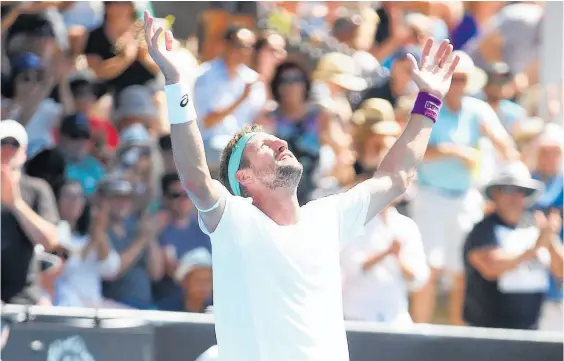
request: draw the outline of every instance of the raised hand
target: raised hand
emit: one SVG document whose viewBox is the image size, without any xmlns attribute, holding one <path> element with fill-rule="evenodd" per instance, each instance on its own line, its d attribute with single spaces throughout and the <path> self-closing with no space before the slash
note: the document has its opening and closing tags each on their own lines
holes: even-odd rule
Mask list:
<svg viewBox="0 0 564 361">
<path fill-rule="evenodd" d="M 453 73 L 460 59 L 457 55 L 451 62 L 449 59 L 453 51 L 453 47 L 448 40 L 444 40 L 437 49 L 434 55 L 430 55 L 434 42 L 433 38 L 428 38 L 422 51 L 421 64 L 418 65 L 414 57 L 410 54 L 407 55 L 411 62 L 412 78 L 421 91 L 427 92 L 436 96 L 442 99 L 449 90 Z"/>
<path fill-rule="evenodd" d="M 145 24 L 145 38 L 150 56 L 157 65 L 164 76 L 166 85 L 178 83 L 180 79 L 180 73 L 176 65 L 173 64 L 170 54 L 173 50 L 173 45 L 174 39 L 171 31 L 166 31 L 164 35 L 165 37 L 164 47 L 159 45 L 159 37 L 164 31 L 163 27 L 159 27 L 155 30 L 153 25 L 154 19 L 146 10 L 144 14 Z"/>
</svg>

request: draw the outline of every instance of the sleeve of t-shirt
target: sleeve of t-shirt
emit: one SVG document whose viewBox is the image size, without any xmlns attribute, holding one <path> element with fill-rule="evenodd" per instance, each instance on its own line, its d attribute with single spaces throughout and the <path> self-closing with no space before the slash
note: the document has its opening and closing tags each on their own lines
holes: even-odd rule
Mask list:
<svg viewBox="0 0 564 361">
<path fill-rule="evenodd" d="M 98 36 L 97 36 L 99 32 L 99 28 L 92 31 L 88 34 L 88 38 L 85 46 L 84 53 L 86 55 L 100 55 L 99 44 L 100 40 Z"/>
<path fill-rule="evenodd" d="M 56 204 L 54 195 L 52 191 L 47 183 L 37 178 L 37 214 L 47 221 L 53 224 L 57 224 L 60 219 Z"/>
<path fill-rule="evenodd" d="M 464 248 L 465 257 L 471 251 L 486 247 L 497 247 L 498 245 L 493 229 L 490 224 L 490 222 L 482 221 L 475 226 L 471 231 L 467 237 Z"/>
<path fill-rule="evenodd" d="M 342 249 L 350 240 L 363 233 L 370 201 L 370 194 L 365 184 L 362 183 L 343 193 L 331 196 L 326 199 L 331 203 L 326 206 L 335 208 L 338 214 L 339 226 L 339 238 Z"/>
<path fill-rule="evenodd" d="M 237 239 L 236 235 L 246 233 L 250 229 L 256 229 L 261 223 L 254 218 L 255 211 L 251 198 L 244 198 L 232 195 L 227 190 L 218 180 L 213 181 L 217 191 L 225 197 L 225 207 L 221 218 L 216 228 L 213 232 L 208 231 L 202 219 L 200 214 L 198 214 L 198 222 L 201 229 L 205 234 L 210 236 L 212 241 L 217 238 L 225 239 L 226 241 L 230 239 Z"/>
</svg>

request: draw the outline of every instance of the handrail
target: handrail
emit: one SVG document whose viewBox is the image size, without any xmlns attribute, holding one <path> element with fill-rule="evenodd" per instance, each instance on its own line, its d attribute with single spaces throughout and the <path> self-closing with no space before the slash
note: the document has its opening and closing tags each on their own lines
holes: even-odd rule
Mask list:
<svg viewBox="0 0 564 361">
<path fill-rule="evenodd" d="M 347 321 L 346 325 L 347 331 L 358 332 L 415 335 L 435 337 L 467 338 L 535 342 L 550 342 L 563 343 L 562 334 L 554 332 L 523 330 L 496 329 L 472 327 L 423 324 L 417 324 L 407 327 L 397 327 L 379 323 Z M 155 323 L 188 323 L 213 324 L 214 320 L 212 314 L 202 314 L 178 312 L 119 309 L 97 309 L 62 307 L 26 306 L 9 304 L 2 306 L 2 316 L 15 316 L 21 314 L 62 317 L 83 318 L 112 319 L 118 318 L 129 319 L 138 319 Z"/>
</svg>

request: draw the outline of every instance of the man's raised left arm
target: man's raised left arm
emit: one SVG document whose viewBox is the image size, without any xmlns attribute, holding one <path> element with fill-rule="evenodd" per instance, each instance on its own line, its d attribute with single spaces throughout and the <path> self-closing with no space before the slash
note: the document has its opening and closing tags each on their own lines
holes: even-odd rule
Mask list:
<svg viewBox="0 0 564 361">
<path fill-rule="evenodd" d="M 450 86 L 452 75 L 459 61 L 458 57 L 450 60 L 453 48 L 447 39 L 443 41 L 434 54 L 430 55 L 433 44 L 433 39 L 429 38 L 424 46 L 421 64 L 417 64 L 413 56 L 409 55 L 412 65 L 412 76 L 420 91 L 405 130 L 388 152 L 382 161 L 373 178 L 363 181 L 363 186 L 367 188 L 370 195 L 370 202 L 365 222 L 368 222 L 394 200 L 404 193 L 412 180 L 427 148 L 433 125 L 437 119 L 443 98 Z"/>
</svg>

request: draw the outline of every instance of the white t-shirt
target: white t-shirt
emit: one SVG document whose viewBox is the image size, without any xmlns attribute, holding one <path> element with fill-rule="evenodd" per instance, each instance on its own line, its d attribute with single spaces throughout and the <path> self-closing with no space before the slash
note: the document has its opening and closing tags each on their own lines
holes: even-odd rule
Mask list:
<svg viewBox="0 0 564 361">
<path fill-rule="evenodd" d="M 232 196 L 219 182 L 215 181 L 217 189 L 227 195 L 224 213 L 215 231 L 210 235 L 212 244 L 215 330 L 220 352 L 225 361 L 348 361 L 348 350 L 343 317 L 339 257 L 339 253 L 343 243 L 362 232 L 370 200 L 370 194 L 362 184 L 344 193 L 313 201 L 300 208 L 300 221 L 295 225 L 279 226 L 252 204 L 252 199 Z M 201 229 L 208 234 L 205 225 L 200 221 Z"/>
<path fill-rule="evenodd" d="M 346 319 L 352 320 L 382 322 L 398 325 L 412 324 L 409 312 L 408 292 L 421 288 L 428 281 L 429 271 L 419 229 L 413 220 L 400 214 L 394 209 L 389 209 L 388 214 L 387 224 L 384 223 L 380 215 L 371 220 L 366 226 L 363 234 L 346 246 L 341 253 L 341 263 L 343 275 L 343 296 L 344 312 Z M 395 238 L 403 245 L 398 257 L 411 268 L 414 274 L 414 280 L 408 281 L 404 278 L 398 259 L 393 256 L 389 256 L 365 272 L 361 269 L 363 264 L 371 255 L 388 250 Z"/>
</svg>

